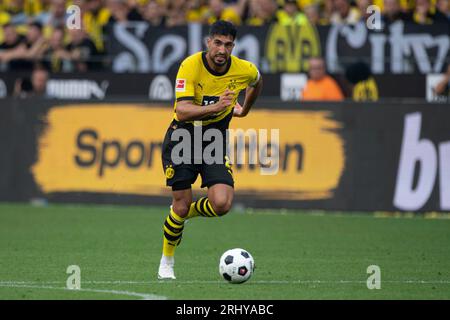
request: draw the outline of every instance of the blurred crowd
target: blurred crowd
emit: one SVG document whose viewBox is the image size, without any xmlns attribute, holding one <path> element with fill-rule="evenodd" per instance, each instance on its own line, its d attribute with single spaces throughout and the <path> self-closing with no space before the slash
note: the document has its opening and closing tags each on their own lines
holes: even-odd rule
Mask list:
<svg viewBox="0 0 450 320">
<path fill-rule="evenodd" d="M 426 25 L 442 22 L 449 23 L 450 15 L 449 0 L 70 0 L 0 0 L 0 67 L 4 70 L 31 70 L 37 61 L 52 72 L 82 72 L 102 69 L 106 62 L 105 41 L 108 37 L 108 26 L 117 22 L 136 21 L 146 21 L 153 26 L 164 26 L 168 27 L 181 26 L 191 23 L 211 24 L 218 19 L 230 20 L 237 25 L 259 26 L 275 22 L 286 25 L 310 23 L 316 25 L 343 23 L 351 24 L 368 18 L 367 8 L 371 5 L 380 7 L 382 21 L 387 24 L 397 20 L 403 20 Z M 69 29 L 65 26 L 68 15 L 66 9 L 71 5 L 77 5 L 81 11 L 81 29 Z"/>
</svg>

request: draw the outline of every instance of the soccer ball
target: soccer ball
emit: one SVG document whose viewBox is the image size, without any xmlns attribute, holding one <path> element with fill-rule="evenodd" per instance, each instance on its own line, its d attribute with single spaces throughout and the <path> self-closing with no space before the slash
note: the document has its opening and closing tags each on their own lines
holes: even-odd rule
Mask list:
<svg viewBox="0 0 450 320">
<path fill-rule="evenodd" d="M 238 248 L 227 250 L 221 257 L 219 264 L 219 271 L 221 276 L 227 281 L 231 283 L 242 283 L 248 280 L 252 275 L 254 271 L 254 260 L 250 253 L 244 249 Z"/>
</svg>

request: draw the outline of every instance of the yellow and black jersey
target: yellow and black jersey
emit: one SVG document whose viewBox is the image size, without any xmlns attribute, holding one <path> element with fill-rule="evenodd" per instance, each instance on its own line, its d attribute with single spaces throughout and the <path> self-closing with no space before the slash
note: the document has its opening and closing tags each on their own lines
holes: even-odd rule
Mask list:
<svg viewBox="0 0 450 320">
<path fill-rule="evenodd" d="M 178 102 L 184 100 L 192 100 L 195 104 L 204 106 L 213 104 L 219 101 L 219 97 L 228 89 L 234 91 L 234 97 L 232 105 L 227 108 L 223 111 L 217 114 L 203 118 L 201 121 L 185 121 L 197 125 L 208 125 L 212 123 L 217 123 L 226 118 L 231 113 L 236 102 L 240 91 L 250 86 L 254 86 L 259 81 L 260 75 L 258 70 L 254 64 L 248 61 L 240 59 L 235 56 L 231 56 L 226 69 L 223 73 L 218 73 L 209 67 L 206 58 L 206 52 L 200 52 L 190 56 L 183 61 L 179 69 L 176 80 L 175 87 L 176 99 L 174 107 L 174 119 L 178 121 L 175 110 Z"/>
</svg>

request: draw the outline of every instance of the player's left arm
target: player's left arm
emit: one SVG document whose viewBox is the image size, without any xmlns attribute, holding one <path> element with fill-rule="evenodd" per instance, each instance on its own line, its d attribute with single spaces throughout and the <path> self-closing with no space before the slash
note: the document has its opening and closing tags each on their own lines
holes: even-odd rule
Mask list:
<svg viewBox="0 0 450 320">
<path fill-rule="evenodd" d="M 236 104 L 234 108 L 234 112 L 233 116 L 238 117 L 245 117 L 249 112 L 251 108 L 260 94 L 262 90 L 263 80 L 262 82 L 262 77 L 263 76 L 259 75 L 259 78 L 256 84 L 248 86 L 246 90 L 244 102 L 242 106 L 241 107 L 239 103 Z"/>
</svg>

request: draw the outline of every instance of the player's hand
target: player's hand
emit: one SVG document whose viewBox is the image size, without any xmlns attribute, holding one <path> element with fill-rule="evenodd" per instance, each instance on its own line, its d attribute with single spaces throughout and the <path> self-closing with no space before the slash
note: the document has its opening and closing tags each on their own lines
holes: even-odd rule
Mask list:
<svg viewBox="0 0 450 320">
<path fill-rule="evenodd" d="M 237 102 L 234 107 L 233 114 L 234 117 L 244 117 L 245 115 L 243 113 L 243 107 Z"/>
<path fill-rule="evenodd" d="M 231 105 L 234 98 L 234 91 L 232 91 L 228 89 L 226 89 L 224 93 L 220 96 L 218 103 L 216 103 L 216 108 L 215 112 L 220 112 L 224 110 Z"/>
</svg>

